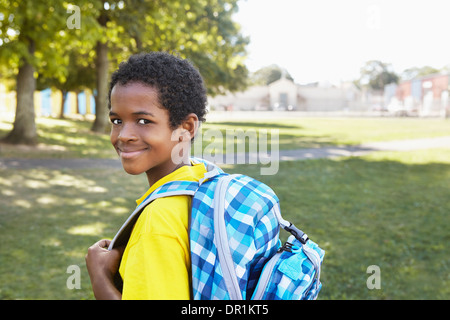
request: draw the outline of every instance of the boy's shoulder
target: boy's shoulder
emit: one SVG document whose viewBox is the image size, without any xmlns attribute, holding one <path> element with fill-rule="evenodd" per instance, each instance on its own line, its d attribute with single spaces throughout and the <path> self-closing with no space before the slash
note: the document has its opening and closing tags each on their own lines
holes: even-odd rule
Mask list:
<svg viewBox="0 0 450 320">
<path fill-rule="evenodd" d="M 192 196 L 186 195 L 173 195 L 175 196 L 170 196 L 158 198 L 154 200 L 145 207 L 140 215 L 147 215 L 151 218 L 157 215 L 166 215 L 169 213 L 175 214 L 179 214 L 179 210 L 184 209 L 189 209 L 190 201 Z"/>
<path fill-rule="evenodd" d="M 146 206 L 143 210 L 137 221 L 133 232 L 144 233 L 148 233 L 148 232 L 156 234 L 166 233 L 171 234 L 170 230 L 182 228 L 184 225 L 186 228 L 188 221 L 188 214 L 190 206 L 190 201 L 191 197 L 186 195 L 178 195 L 176 196 L 163 197 L 156 199 Z"/>
</svg>

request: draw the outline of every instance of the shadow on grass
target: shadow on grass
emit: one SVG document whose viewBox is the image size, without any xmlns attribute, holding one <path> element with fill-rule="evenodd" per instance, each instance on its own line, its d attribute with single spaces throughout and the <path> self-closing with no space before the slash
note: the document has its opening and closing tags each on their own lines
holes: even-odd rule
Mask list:
<svg viewBox="0 0 450 320">
<path fill-rule="evenodd" d="M 319 299 L 450 299 L 448 273 L 449 257 L 446 245 L 450 239 L 447 228 L 449 210 L 450 163 L 409 164 L 391 160 L 371 160 L 367 158 L 349 158 L 340 160 L 325 160 L 282 162 L 276 176 L 259 176 L 260 168 L 254 165 L 243 165 L 224 168 L 230 172 L 244 172 L 270 185 L 280 197 L 283 216 L 297 225 L 326 250 L 322 276 L 323 288 Z M 128 176 L 120 170 L 62 170 L 31 169 L 27 170 L 0 170 L 0 230 L 2 234 L 2 245 L 0 249 L 0 299 L 93 299 L 87 272 L 84 265 L 84 256 L 88 247 L 100 238 L 112 238 L 135 205 L 135 200 L 147 190 L 146 178 Z M 80 265 L 81 271 L 81 290 L 69 290 L 66 286 L 68 265 Z M 367 290 L 366 281 L 369 276 L 366 272 L 369 265 L 379 265 L 381 272 L 381 290 Z"/>
<path fill-rule="evenodd" d="M 0 170 L 0 229 L 2 233 L 2 245 L 0 249 L 0 299 L 80 299 L 93 298 L 88 275 L 84 263 L 84 257 L 90 245 L 102 238 L 112 238 L 135 205 L 135 200 L 147 190 L 146 180 L 139 177 L 129 177 L 120 170 L 63 170 L 32 169 L 28 170 Z M 66 287 L 67 269 L 69 265 L 78 265 L 81 269 L 81 290 L 70 290 Z"/>
<path fill-rule="evenodd" d="M 261 130 L 266 130 L 268 142 L 272 143 L 271 136 L 274 130 L 278 130 L 278 140 L 276 141 L 280 150 L 287 150 L 307 148 L 317 148 L 327 146 L 339 145 L 338 138 L 330 135 L 317 134 L 305 133 L 300 125 L 292 125 L 277 123 L 241 122 L 219 122 L 210 124 L 206 123 L 202 128 L 203 140 L 203 148 L 212 144 L 216 144 L 223 147 L 223 152 L 225 152 L 225 143 L 234 143 L 234 141 L 225 141 L 227 136 L 227 131 L 231 129 L 230 136 L 247 137 L 245 141 L 238 140 L 237 144 L 245 143 L 245 150 L 249 151 L 249 145 L 248 136 L 252 136 L 255 132 L 259 140 L 251 142 L 258 145 L 260 136 Z M 220 131 L 219 135 L 211 133 Z M 268 148 L 270 151 L 271 147 L 269 144 Z"/>
<path fill-rule="evenodd" d="M 36 123 L 38 136 L 38 145 L 34 147 L 3 144 L 0 145 L 0 157 L 41 158 L 113 158 L 115 154 L 110 142 L 109 135 L 90 132 L 91 122 L 84 120 L 44 118 L 38 118 Z M 0 137 L 6 136 L 9 130 L 4 129 L 0 129 Z M 8 123 L 6 120 L 2 122 Z"/>
</svg>

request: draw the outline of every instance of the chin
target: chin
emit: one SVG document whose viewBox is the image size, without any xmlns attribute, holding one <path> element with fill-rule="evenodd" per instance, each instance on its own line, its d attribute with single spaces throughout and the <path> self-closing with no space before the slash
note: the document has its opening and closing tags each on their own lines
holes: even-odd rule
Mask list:
<svg viewBox="0 0 450 320">
<path fill-rule="evenodd" d="M 124 171 L 131 175 L 139 175 L 145 172 L 146 171 L 132 166 L 128 166 L 124 164 L 123 163 L 123 167 Z"/>
<path fill-rule="evenodd" d="M 139 175 L 143 173 L 144 172 L 140 172 L 131 170 L 132 171 L 128 170 L 125 169 L 126 172 L 131 175 Z"/>
</svg>

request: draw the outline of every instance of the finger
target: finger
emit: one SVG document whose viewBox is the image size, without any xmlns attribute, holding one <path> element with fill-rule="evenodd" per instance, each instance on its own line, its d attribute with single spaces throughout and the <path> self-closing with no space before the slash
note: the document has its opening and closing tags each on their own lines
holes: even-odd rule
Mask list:
<svg viewBox="0 0 450 320">
<path fill-rule="evenodd" d="M 103 239 L 99 241 L 94 245 L 100 246 L 98 247 L 102 248 L 108 248 L 108 247 L 111 242 L 111 240 Z"/>
</svg>

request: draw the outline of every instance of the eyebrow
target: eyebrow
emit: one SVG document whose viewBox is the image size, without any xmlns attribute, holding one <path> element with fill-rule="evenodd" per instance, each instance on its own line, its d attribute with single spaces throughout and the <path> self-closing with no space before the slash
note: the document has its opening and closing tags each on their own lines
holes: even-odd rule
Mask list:
<svg viewBox="0 0 450 320">
<path fill-rule="evenodd" d="M 153 117 L 154 117 L 156 116 L 152 113 L 145 111 L 136 111 L 138 112 L 133 112 L 132 115 L 145 115 Z M 110 111 L 109 114 L 109 116 L 118 116 L 118 114 L 114 112 Z"/>
</svg>

